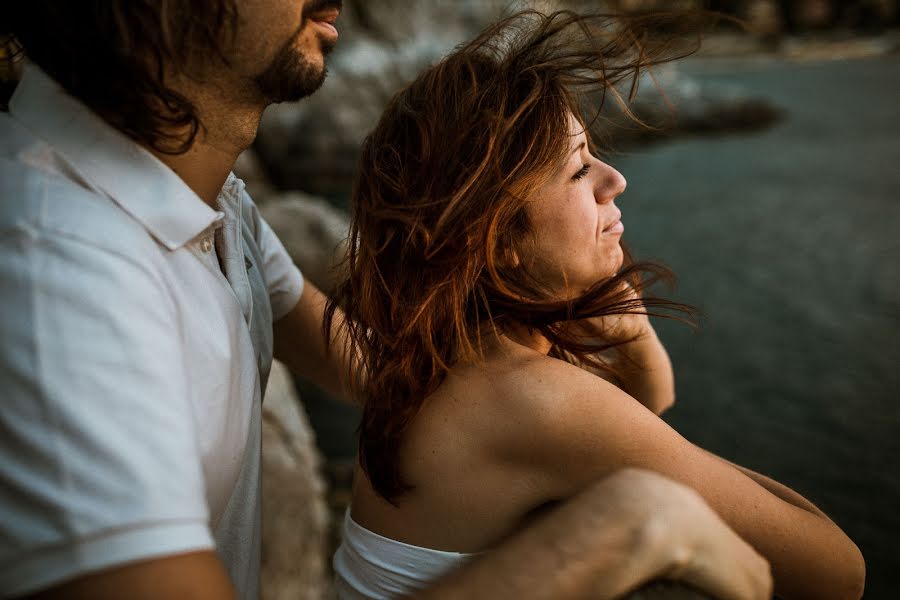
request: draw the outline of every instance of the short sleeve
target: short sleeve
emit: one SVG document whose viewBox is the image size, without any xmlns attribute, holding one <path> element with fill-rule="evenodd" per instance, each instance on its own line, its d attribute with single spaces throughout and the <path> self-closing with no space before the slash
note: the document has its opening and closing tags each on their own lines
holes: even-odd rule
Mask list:
<svg viewBox="0 0 900 600">
<path fill-rule="evenodd" d="M 254 228 L 258 245 L 262 256 L 264 268 L 264 275 L 272 309 L 273 320 L 276 321 L 287 314 L 298 302 L 303 290 L 304 280 L 301 273 L 270 226 L 261 215 L 254 204 L 250 212 L 254 221 Z M 252 204 L 252 200 L 245 193 L 243 201 Z"/>
<path fill-rule="evenodd" d="M 163 282 L 151 267 L 132 257 L 55 234 L 51 235 L 24 226 L 0 232 L 0 388 L 3 392 L 0 421 L 0 596 L 20 594 L 41 589 L 80 575 L 132 561 L 214 547 L 209 530 L 200 457 L 190 405 L 177 314 Z"/>
</svg>

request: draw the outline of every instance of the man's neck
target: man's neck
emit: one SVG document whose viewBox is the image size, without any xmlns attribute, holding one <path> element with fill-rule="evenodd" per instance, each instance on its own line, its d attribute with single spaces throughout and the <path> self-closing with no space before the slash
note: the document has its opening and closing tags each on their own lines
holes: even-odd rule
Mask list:
<svg viewBox="0 0 900 600">
<path fill-rule="evenodd" d="M 189 150 L 182 154 L 166 154 L 151 149 L 158 159 L 170 168 L 205 202 L 214 208 L 219 194 L 239 154 L 251 145 L 256 135 L 261 117 L 266 104 L 258 98 L 227 98 L 221 86 L 211 88 L 208 84 L 201 86 L 185 82 L 180 91 L 193 101 L 202 124 Z"/>
</svg>

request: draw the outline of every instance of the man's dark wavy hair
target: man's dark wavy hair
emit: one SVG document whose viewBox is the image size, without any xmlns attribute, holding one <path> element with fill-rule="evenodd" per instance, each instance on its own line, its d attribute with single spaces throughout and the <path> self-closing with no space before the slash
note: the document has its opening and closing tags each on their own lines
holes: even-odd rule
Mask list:
<svg viewBox="0 0 900 600">
<path fill-rule="evenodd" d="M 167 86 L 167 70 L 190 76 L 190 67 L 214 55 L 227 62 L 225 49 L 232 40 L 237 17 L 235 0 L 12 0 L 0 12 L 0 34 L 13 35 L 23 47 L 28 59 L 39 66 L 69 93 L 80 100 L 110 124 L 139 143 L 166 154 L 179 154 L 188 150 L 202 127 L 196 108 L 187 98 Z"/>
</svg>

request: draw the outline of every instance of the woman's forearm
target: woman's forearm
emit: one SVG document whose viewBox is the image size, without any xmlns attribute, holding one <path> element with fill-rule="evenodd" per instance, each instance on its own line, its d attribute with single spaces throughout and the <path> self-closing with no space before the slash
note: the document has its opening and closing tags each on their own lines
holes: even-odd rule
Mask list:
<svg viewBox="0 0 900 600">
<path fill-rule="evenodd" d="M 788 487 L 766 476 L 747 468 L 729 461 L 717 455 L 711 455 L 729 464 L 740 471 L 758 484 L 777 497 L 786 502 L 832 522 L 828 516 L 811 502 L 800 494 Z"/>
<path fill-rule="evenodd" d="M 809 548 L 818 548 L 818 554 L 797 555 L 789 556 L 782 545 L 767 545 L 759 532 L 744 532 L 745 537 L 770 559 L 777 584 L 776 593 L 786 598 L 858 598 L 862 595 L 865 578 L 865 562 L 858 548 L 832 520 L 808 500 L 793 490 L 767 477 L 704 450 L 706 454 L 738 471 L 781 501 L 791 506 L 796 515 L 793 520 L 799 530 L 795 537 L 806 539 Z M 808 575 L 817 571 L 820 575 L 816 577 Z"/>
<path fill-rule="evenodd" d="M 648 327 L 648 331 L 636 340 L 622 345 L 618 350 L 621 356 L 617 362 L 619 377 L 622 389 L 656 414 L 660 415 L 674 404 L 675 396 L 674 375 L 671 362 L 667 352 L 653 329 Z"/>
</svg>

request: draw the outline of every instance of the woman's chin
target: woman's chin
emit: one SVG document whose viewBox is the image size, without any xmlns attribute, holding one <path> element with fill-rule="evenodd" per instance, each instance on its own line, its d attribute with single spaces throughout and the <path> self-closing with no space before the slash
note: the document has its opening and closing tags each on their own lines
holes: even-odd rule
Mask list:
<svg viewBox="0 0 900 600">
<path fill-rule="evenodd" d="M 598 280 L 605 280 L 614 276 L 620 272 L 624 264 L 624 254 L 620 248 L 618 248 L 617 253 L 611 257 L 607 257 L 607 261 L 602 269 L 600 269 Z"/>
<path fill-rule="evenodd" d="M 611 272 L 611 276 L 615 275 L 621 270 L 624 265 L 624 261 L 625 257 L 624 252 L 621 246 L 616 246 L 616 248 L 613 259 L 614 267 Z"/>
</svg>

